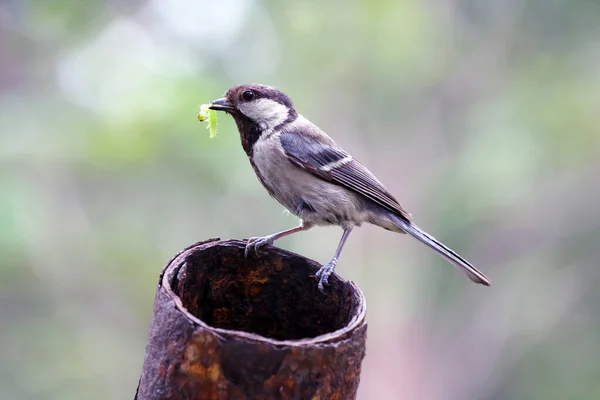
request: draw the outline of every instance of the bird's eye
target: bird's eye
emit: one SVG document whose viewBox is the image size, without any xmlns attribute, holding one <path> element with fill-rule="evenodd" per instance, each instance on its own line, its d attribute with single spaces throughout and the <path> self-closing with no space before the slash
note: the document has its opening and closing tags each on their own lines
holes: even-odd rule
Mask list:
<svg viewBox="0 0 600 400">
<path fill-rule="evenodd" d="M 243 100 L 248 101 L 250 101 L 254 99 L 255 95 L 256 94 L 252 91 L 253 90 L 243 91 L 242 96 Z"/>
</svg>

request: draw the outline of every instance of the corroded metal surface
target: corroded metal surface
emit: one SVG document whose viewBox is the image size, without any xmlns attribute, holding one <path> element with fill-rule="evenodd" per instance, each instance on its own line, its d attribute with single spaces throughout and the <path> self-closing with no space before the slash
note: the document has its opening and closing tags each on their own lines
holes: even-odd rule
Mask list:
<svg viewBox="0 0 600 400">
<path fill-rule="evenodd" d="M 315 262 L 272 246 L 258 256 L 243 257 L 245 241 L 212 239 L 191 246 L 174 257 L 163 270 L 156 295 L 146 354 L 136 399 L 355 399 L 359 382 L 361 363 L 365 353 L 366 329 L 366 307 L 363 296 L 353 283 L 343 281 L 336 275 L 332 275 L 325 294 L 318 291 L 316 281 L 310 277 L 320 266 Z"/>
</svg>

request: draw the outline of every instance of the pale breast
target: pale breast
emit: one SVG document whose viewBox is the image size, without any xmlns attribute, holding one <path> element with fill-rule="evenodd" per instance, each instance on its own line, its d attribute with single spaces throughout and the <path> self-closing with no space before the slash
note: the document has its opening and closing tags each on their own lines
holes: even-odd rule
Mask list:
<svg viewBox="0 0 600 400">
<path fill-rule="evenodd" d="M 302 200 L 298 183 L 301 179 L 300 172 L 290 164 L 281 147 L 278 143 L 279 139 L 278 135 L 274 134 L 265 140 L 258 141 L 254 146 L 253 161 L 258 172 L 262 177 L 262 183 L 272 195 L 277 200 L 291 212 L 295 214 L 295 208 L 299 206 Z"/>
<path fill-rule="evenodd" d="M 359 225 L 366 220 L 367 216 L 361 206 L 361 202 L 356 200 L 356 194 L 344 188 L 321 179 L 291 163 L 288 159 L 279 143 L 279 136 L 276 132 L 265 140 L 260 140 L 255 143 L 253 162 L 262 183 L 275 199 L 293 214 L 308 222 L 320 225 Z"/>
</svg>

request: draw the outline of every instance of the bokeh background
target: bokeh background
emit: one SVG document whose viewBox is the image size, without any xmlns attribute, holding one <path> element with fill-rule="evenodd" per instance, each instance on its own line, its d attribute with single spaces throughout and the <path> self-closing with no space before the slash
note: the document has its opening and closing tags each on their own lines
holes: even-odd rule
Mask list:
<svg viewBox="0 0 600 400">
<path fill-rule="evenodd" d="M 208 237 L 237 238 L 268 234 L 297 224 L 259 185 L 240 146 L 238 134 L 231 119 L 221 114 L 219 137 L 209 140 L 205 126 L 196 120 L 197 105 L 219 97 L 234 84 L 260 82 L 276 86 L 291 95 L 298 110 L 320 126 L 373 171 L 413 215 L 417 223 L 471 260 L 494 281 L 491 289 L 471 284 L 465 277 L 414 240 L 369 226 L 353 231 L 337 269 L 341 275 L 360 284 L 369 304 L 369 339 L 359 399 L 600 399 L 600 3 L 595 1 L 535 0 L 478 1 L 474 0 L 301 1 L 253 0 L 0 0 L 0 399 L 132 399 L 141 369 L 158 274 L 165 262 L 186 245 Z M 330 259 L 342 232 L 339 228 L 320 228 L 282 240 L 279 245 L 325 263 Z"/>
</svg>

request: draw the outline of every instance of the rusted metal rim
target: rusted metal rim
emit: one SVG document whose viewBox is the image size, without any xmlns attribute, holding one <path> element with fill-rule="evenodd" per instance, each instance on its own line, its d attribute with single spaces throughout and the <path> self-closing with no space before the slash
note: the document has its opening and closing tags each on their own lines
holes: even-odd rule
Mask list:
<svg viewBox="0 0 600 400">
<path fill-rule="evenodd" d="M 244 338 L 251 341 L 260 342 L 279 347 L 299 347 L 312 346 L 322 343 L 327 343 L 348 335 L 365 323 L 366 313 L 366 301 L 358 286 L 351 282 L 345 282 L 346 285 L 350 285 L 352 294 L 355 298 L 357 309 L 353 310 L 351 319 L 340 329 L 313 337 L 290 340 L 279 340 L 263 336 L 255 333 L 238 330 L 226 329 L 213 326 L 206 323 L 191 313 L 183 304 L 182 300 L 173 290 L 172 283 L 177 281 L 177 277 L 185 266 L 187 257 L 196 252 L 219 246 L 234 246 L 243 249 L 246 242 L 241 240 L 232 240 L 222 241 L 218 237 L 193 244 L 182 250 L 167 263 L 160 280 L 162 289 L 173 302 L 178 310 L 193 323 L 218 335 L 224 339 L 231 337 Z M 289 256 L 290 253 L 271 246 L 269 253 Z M 336 280 L 344 282 L 338 275 L 334 274 L 329 278 L 332 282 Z M 311 279 L 308 275 L 305 279 Z"/>
</svg>

